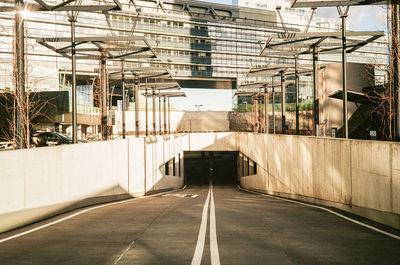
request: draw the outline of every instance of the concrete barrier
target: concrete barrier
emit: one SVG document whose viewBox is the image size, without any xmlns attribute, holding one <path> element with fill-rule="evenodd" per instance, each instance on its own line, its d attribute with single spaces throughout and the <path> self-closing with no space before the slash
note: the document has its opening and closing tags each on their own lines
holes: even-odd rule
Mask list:
<svg viewBox="0 0 400 265">
<path fill-rule="evenodd" d="M 0 233 L 21 226 L 71 210 L 90 205 L 132 197 L 182 187 L 184 181 L 183 150 L 214 150 L 237 149 L 235 134 L 231 133 L 206 133 L 204 134 L 181 134 L 166 136 L 155 136 L 73 145 L 69 145 L 0 152 Z M 176 168 L 181 162 L 181 174 L 171 175 L 165 175 L 165 165 L 168 160 L 172 163 L 174 156 Z"/>
<path fill-rule="evenodd" d="M 246 176 L 240 178 L 241 185 L 245 188 L 261 191 L 270 194 L 335 207 L 385 224 L 400 230 L 400 144 L 387 142 L 349 140 L 281 135 L 269 135 L 241 133 L 238 137 L 241 151 L 257 163 L 259 168 L 256 175 Z"/>
<path fill-rule="evenodd" d="M 171 176 L 165 176 L 160 169 L 165 162 L 182 153 L 182 148 L 170 148 L 170 146 L 179 146 L 180 136 L 168 138 L 158 137 L 149 142 L 144 138 L 99 142 L 93 143 L 1 152 L 0 159 L 0 232 L 20 226 L 70 210 L 89 205 L 142 195 L 146 192 L 167 189 L 178 188 L 183 185 L 183 177 Z M 145 154 L 155 159 L 145 159 Z"/>
</svg>

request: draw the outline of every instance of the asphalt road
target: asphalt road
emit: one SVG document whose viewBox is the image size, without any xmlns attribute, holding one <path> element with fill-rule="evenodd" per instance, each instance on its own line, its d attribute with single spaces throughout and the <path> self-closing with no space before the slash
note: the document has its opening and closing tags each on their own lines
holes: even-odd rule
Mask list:
<svg viewBox="0 0 400 265">
<path fill-rule="evenodd" d="M 26 227 L 0 235 L 0 264 L 138 264 L 142 265 L 169 264 L 340 264 L 400 264 L 400 240 L 387 236 L 323 210 L 273 198 L 245 192 L 230 186 L 219 186 L 213 187 L 201 186 L 136 200 L 129 200 L 94 209 L 86 208 L 86 212 L 81 213 L 82 209 Z M 33 229 L 38 230 L 25 234 L 20 234 Z"/>
</svg>

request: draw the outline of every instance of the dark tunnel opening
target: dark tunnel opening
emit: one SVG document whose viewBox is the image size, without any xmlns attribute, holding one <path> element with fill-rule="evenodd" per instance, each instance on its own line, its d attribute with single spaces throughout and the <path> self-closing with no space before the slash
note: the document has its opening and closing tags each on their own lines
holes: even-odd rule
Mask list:
<svg viewBox="0 0 400 265">
<path fill-rule="evenodd" d="M 188 152 L 184 152 L 184 169 L 186 184 L 189 186 L 209 186 L 209 178 L 214 178 L 213 185 L 228 186 L 235 185 L 237 181 L 237 162 L 238 152 L 218 151 L 192 151 Z"/>
</svg>

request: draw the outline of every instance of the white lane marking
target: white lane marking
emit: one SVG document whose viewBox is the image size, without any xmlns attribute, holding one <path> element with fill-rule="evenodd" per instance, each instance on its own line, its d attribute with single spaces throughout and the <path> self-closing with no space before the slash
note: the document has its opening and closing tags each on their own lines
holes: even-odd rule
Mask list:
<svg viewBox="0 0 400 265">
<path fill-rule="evenodd" d="M 213 192 L 213 187 L 211 183 L 211 192 L 210 213 L 210 244 L 211 264 L 214 265 L 220 265 L 220 261 L 219 254 L 217 239 L 216 228 L 216 223 L 215 208 Z"/>
<path fill-rule="evenodd" d="M 49 223 L 29 230 L 1 239 L 0 240 L 0 244 L 13 239 L 29 234 L 34 232 L 62 222 L 82 214 L 90 211 L 114 205 L 121 204 L 132 201 L 137 200 L 149 198 L 161 195 L 159 194 L 152 194 L 154 195 L 145 196 L 137 198 L 134 198 L 126 200 L 115 202 L 105 204 L 86 209 L 70 215 L 55 221 Z"/>
<path fill-rule="evenodd" d="M 193 258 L 191 264 L 192 265 L 200 265 L 201 263 L 205 241 L 208 217 L 208 210 L 210 198 L 210 187 L 208 193 L 205 203 L 203 207 L 202 218 L 196 246 Z"/>
<path fill-rule="evenodd" d="M 310 204 L 291 200 L 262 193 L 249 190 L 239 187 L 241 186 L 236 186 L 241 190 L 242 190 L 246 191 L 250 193 L 261 195 L 267 197 L 273 198 L 279 200 L 281 200 L 298 204 L 315 208 L 323 210 L 333 214 L 344 219 L 354 223 L 365 227 L 382 234 L 386 235 L 395 239 L 400 240 L 400 236 L 395 235 L 391 233 L 384 231 L 378 228 L 372 226 L 353 219 L 349 217 L 343 215 L 332 210 L 323 207 Z"/>
<path fill-rule="evenodd" d="M 164 195 L 160 195 L 163 197 L 171 197 L 186 198 L 195 198 L 199 196 L 200 195 L 194 194 L 166 194 Z"/>
</svg>

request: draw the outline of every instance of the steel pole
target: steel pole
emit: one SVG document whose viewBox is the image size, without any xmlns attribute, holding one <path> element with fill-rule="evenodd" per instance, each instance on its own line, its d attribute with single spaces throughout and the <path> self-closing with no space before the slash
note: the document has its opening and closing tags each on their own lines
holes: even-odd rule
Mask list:
<svg viewBox="0 0 400 265">
<path fill-rule="evenodd" d="M 300 134 L 299 117 L 299 84 L 298 67 L 298 57 L 296 56 L 294 57 L 295 63 L 295 91 L 296 109 L 296 130 L 296 135 L 298 135 Z"/>
<path fill-rule="evenodd" d="M 77 142 L 77 101 L 76 80 L 76 62 L 75 31 L 75 24 L 76 20 L 72 19 L 70 20 L 71 24 L 71 42 L 72 64 L 72 135 L 73 143 L 76 144 Z"/>
<path fill-rule="evenodd" d="M 394 137 L 396 140 L 400 140 L 400 91 L 399 93 L 400 85 L 400 77 L 399 79 L 400 71 L 400 65 L 399 61 L 400 53 L 400 44 L 399 40 L 400 36 L 400 5 L 398 0 L 391 0 L 391 20 L 392 30 L 391 34 L 392 62 L 393 66 L 392 77 L 393 81 L 394 101 L 394 106 L 395 110 L 394 112 L 395 116 L 394 123 L 395 132 L 394 133 Z"/>
<path fill-rule="evenodd" d="M 264 133 L 267 134 L 269 133 L 269 113 L 268 109 L 269 105 L 269 95 L 267 89 L 267 87 L 265 87 L 264 92 L 264 123 L 265 121 L 264 128 Z"/>
<path fill-rule="evenodd" d="M 168 97 L 168 133 L 171 134 L 171 123 L 170 108 L 170 97 Z"/>
<path fill-rule="evenodd" d="M 15 108 L 16 114 L 16 118 L 15 122 L 16 132 L 14 136 L 17 148 L 26 148 L 27 141 L 26 140 L 27 134 L 26 130 L 29 129 L 27 125 L 28 121 L 24 121 L 24 116 L 28 113 L 26 101 L 25 86 L 25 55 L 24 32 L 25 28 L 23 15 L 21 13 L 24 9 L 24 0 L 16 0 L 15 3 L 16 10 L 15 17 L 15 60 L 16 64 L 14 68 L 14 76 L 16 84 L 15 90 L 16 96 L 15 101 L 17 102 Z"/>
<path fill-rule="evenodd" d="M 161 107 L 161 96 L 159 96 L 159 110 L 158 108 L 159 116 L 159 134 L 162 135 L 162 122 Z"/>
<path fill-rule="evenodd" d="M 156 102 L 155 89 L 153 86 L 152 91 L 152 100 L 153 116 L 153 134 L 155 137 L 157 133 L 156 122 Z"/>
<path fill-rule="evenodd" d="M 148 87 L 147 78 L 145 81 L 145 135 L 148 136 L 148 97 L 147 95 L 148 91 Z"/>
<path fill-rule="evenodd" d="M 167 113 L 166 107 L 167 103 L 166 105 L 166 98 L 164 95 L 163 100 L 163 117 L 164 121 L 163 119 L 164 125 L 163 123 L 164 130 L 164 134 L 167 134 L 167 128 L 166 113 L 167 115 L 166 111 Z"/>
<path fill-rule="evenodd" d="M 273 134 L 276 134 L 276 125 L 275 108 L 275 92 L 274 81 L 274 77 L 272 77 L 272 108 L 273 124 Z"/>
<path fill-rule="evenodd" d="M 140 130 L 139 121 L 139 103 L 140 105 L 139 98 L 139 79 L 137 76 L 135 79 L 135 136 L 138 137 L 139 137 Z"/>
<path fill-rule="evenodd" d="M 102 137 L 105 141 L 108 137 L 108 127 L 107 116 L 108 118 L 107 111 L 107 98 L 108 94 L 107 92 L 106 75 L 106 60 L 102 57 L 100 66 L 101 84 L 101 121 Z"/>
<path fill-rule="evenodd" d="M 286 99 L 285 82 L 285 78 L 283 72 L 284 71 L 280 71 L 281 87 L 281 106 L 282 124 L 282 133 L 285 134 L 286 134 L 286 124 L 285 117 Z"/>
<path fill-rule="evenodd" d="M 346 22 L 347 14 L 343 14 L 341 15 L 342 25 L 342 78 L 342 84 L 343 88 L 342 92 L 343 104 L 343 138 L 348 139 L 348 120 L 347 118 L 348 114 L 347 93 L 347 67 L 346 38 Z"/>
<path fill-rule="evenodd" d="M 318 73 L 319 75 L 318 66 L 318 62 L 319 58 L 318 57 L 318 47 L 314 46 L 313 49 L 313 124 L 314 136 L 318 136 L 317 130 L 318 118 L 317 107 L 318 109 L 317 93 L 319 81 L 318 80 Z"/>
<path fill-rule="evenodd" d="M 263 127 L 262 106 L 261 101 L 262 103 L 262 97 L 263 97 L 261 93 L 259 93 L 258 100 L 258 114 L 259 120 L 258 118 L 259 130 L 258 128 L 259 133 L 262 133 Z"/>
<path fill-rule="evenodd" d="M 125 115 L 126 105 L 125 86 L 125 60 L 122 60 L 122 81 L 122 135 L 124 140 L 126 137 L 126 119 Z"/>
</svg>

